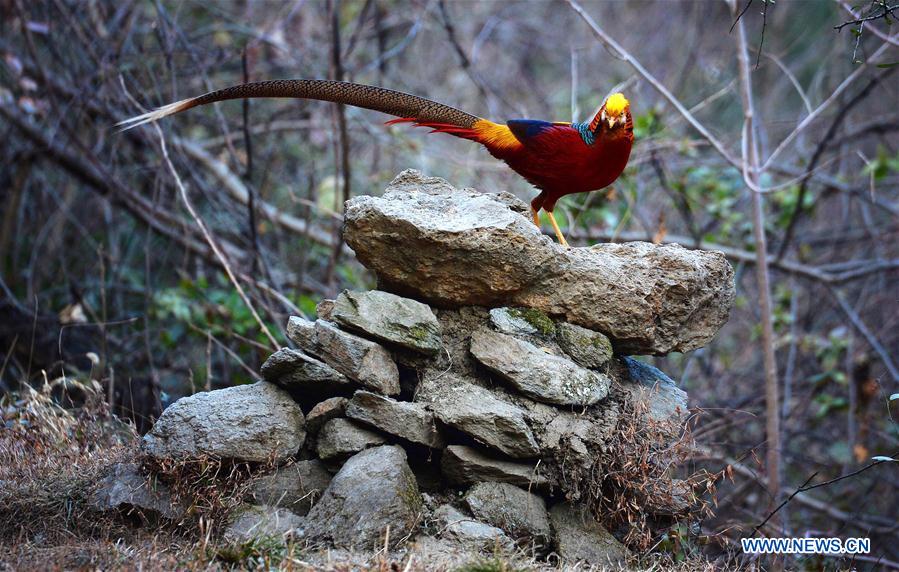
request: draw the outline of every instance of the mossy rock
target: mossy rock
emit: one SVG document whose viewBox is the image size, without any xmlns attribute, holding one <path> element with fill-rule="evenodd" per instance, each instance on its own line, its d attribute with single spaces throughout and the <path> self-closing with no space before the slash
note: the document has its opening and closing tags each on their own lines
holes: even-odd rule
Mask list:
<svg viewBox="0 0 899 572">
<path fill-rule="evenodd" d="M 430 307 L 417 301 L 380 291 L 353 292 L 345 291 L 337 297 L 329 316 L 339 325 L 363 336 L 398 347 L 427 355 L 433 355 L 439 352 L 441 346 L 440 335 L 440 325 Z"/>
<path fill-rule="evenodd" d="M 553 338 L 556 333 L 556 327 L 551 318 L 540 310 L 529 308 L 496 308 L 490 311 L 491 322 L 498 331 L 514 335 L 524 335 L 539 336 L 545 338 Z"/>
<path fill-rule="evenodd" d="M 593 369 L 600 369 L 608 363 L 613 354 L 613 349 L 609 338 L 601 333 L 579 326 L 563 322 L 556 325 L 556 339 L 562 350 L 581 366 Z"/>
</svg>

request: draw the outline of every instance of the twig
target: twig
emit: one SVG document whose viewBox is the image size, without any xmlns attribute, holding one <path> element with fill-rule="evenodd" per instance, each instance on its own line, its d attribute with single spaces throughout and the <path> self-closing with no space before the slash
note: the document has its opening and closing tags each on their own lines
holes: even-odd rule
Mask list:
<svg viewBox="0 0 899 572">
<path fill-rule="evenodd" d="M 882 40 L 895 46 L 899 46 L 899 36 L 889 36 L 874 26 L 868 27 L 865 22 L 861 24 L 861 29 L 868 29 L 875 35 Z M 854 11 L 852 7 L 842 0 L 836 0 L 848 13 L 854 17 L 859 17 Z"/>
<path fill-rule="evenodd" d="M 256 224 L 256 193 L 252 183 L 253 163 L 253 149 L 249 129 L 249 116 L 250 98 L 242 98 L 242 105 L 243 131 L 246 156 L 246 168 L 243 176 L 248 192 L 247 210 L 248 222 L 248 228 L 252 254 L 251 261 L 251 274 L 257 274 L 260 252 Z M 245 47 L 241 54 L 243 78 L 243 83 L 249 83 L 249 76 L 247 51 Z"/>
<path fill-rule="evenodd" d="M 836 274 L 829 272 L 817 267 L 790 260 L 776 260 L 772 254 L 768 256 L 768 266 L 827 285 L 836 285 L 866 276 L 874 273 L 899 269 L 899 259 L 895 259 L 876 262 L 855 270 Z M 661 242 L 665 244 L 679 244 L 691 249 L 714 250 L 720 251 L 728 258 L 744 263 L 756 264 L 757 260 L 756 253 L 749 251 L 729 246 L 705 241 L 695 244 L 692 238 L 687 236 L 667 234 Z M 573 239 L 611 241 L 614 236 L 626 241 L 651 241 L 652 236 L 644 232 L 634 231 L 626 231 L 615 235 L 607 232 L 594 230 L 582 231 L 578 229 L 572 229 L 569 233 Z"/>
<path fill-rule="evenodd" d="M 477 88 L 484 100 L 488 99 L 486 90 L 480 78 L 472 68 L 470 60 L 456 37 L 454 25 L 449 15 L 445 0 L 438 0 L 438 5 L 442 24 L 448 39 L 458 57 L 461 66 Z"/>
<path fill-rule="evenodd" d="M 850 514 L 804 492 L 800 492 L 793 497 L 794 501 L 808 508 L 822 513 L 864 532 L 873 532 L 884 534 L 896 535 L 898 529 L 894 519 L 889 519 L 873 515 L 866 515 Z M 725 455 L 719 454 L 707 449 L 699 448 L 693 456 L 694 459 L 702 458 L 722 460 L 730 466 L 734 472 L 754 480 L 762 482 L 756 471 L 736 460 Z"/>
<path fill-rule="evenodd" d="M 685 194 L 671 188 L 663 164 L 654 151 L 650 159 L 650 163 L 659 181 L 659 184 L 663 191 L 670 196 L 682 218 L 686 224 L 692 238 L 694 245 L 698 245 L 701 241 L 701 232 L 697 225 L 689 202 Z"/>
<path fill-rule="evenodd" d="M 798 494 L 803 491 L 803 489 L 819 473 L 816 471 L 793 493 L 772 511 L 768 515 L 763 521 L 754 528 L 753 535 L 757 534 L 762 527 L 776 514 Z"/>
<path fill-rule="evenodd" d="M 222 184 L 225 191 L 233 198 L 242 204 L 247 205 L 250 199 L 250 190 L 238 176 L 224 163 L 220 161 L 207 151 L 195 143 L 175 137 L 172 142 L 194 159 L 199 160 Z M 275 206 L 265 201 L 257 201 L 257 209 L 275 224 L 295 234 L 308 236 L 310 241 L 332 248 L 335 244 L 333 236 L 321 229 L 310 225 L 304 220 L 284 212 Z"/>
<path fill-rule="evenodd" d="M 335 177 L 335 181 L 340 181 L 342 194 L 338 194 L 335 183 L 335 210 L 340 210 L 338 205 L 347 203 L 351 196 L 352 170 L 349 156 L 350 152 L 350 144 L 347 125 L 345 105 L 339 103 L 334 106 L 338 129 L 340 175 Z M 328 5 L 331 29 L 331 59 L 333 79 L 337 81 L 344 81 L 344 70 L 341 51 L 341 38 L 339 0 L 329 0 Z M 333 290 L 337 267 L 343 250 L 342 226 L 335 225 L 332 251 L 327 270 L 327 285 Z M 335 168 L 338 160 L 335 156 Z"/>
<path fill-rule="evenodd" d="M 754 528 L 754 534 L 758 533 L 759 529 L 763 526 L 778 512 L 798 495 L 804 492 L 830 485 L 850 478 L 862 473 L 875 466 L 893 461 L 887 461 L 879 460 L 871 463 L 851 473 L 843 475 L 827 481 L 813 485 L 808 484 L 819 474 L 815 471 L 810 477 L 774 510 L 758 525 Z"/>
<path fill-rule="evenodd" d="M 247 365 L 234 351 L 215 337 L 207 330 L 202 329 L 190 322 L 188 322 L 188 326 L 193 330 L 202 335 L 206 336 L 208 335 L 210 340 L 237 362 L 250 376 L 252 379 L 256 380 L 261 379 L 260 374 Z"/>
<path fill-rule="evenodd" d="M 832 141 L 839 127 L 845 119 L 848 111 L 858 104 L 857 103 L 869 95 L 882 78 L 886 77 L 894 69 L 890 69 L 879 76 L 872 78 L 864 88 L 842 105 L 835 115 L 828 129 L 816 147 L 806 169 L 806 173 L 801 179 L 796 195 L 795 204 L 776 258 L 780 259 L 785 253 L 792 239 L 796 223 L 803 210 L 803 205 L 807 191 L 809 180 L 821 157 Z"/>
<path fill-rule="evenodd" d="M 897 562 L 880 557 L 869 556 L 867 555 L 855 554 L 850 557 L 850 560 L 856 560 L 875 563 L 875 564 L 895 570 L 899 570 L 899 562 Z"/>
<path fill-rule="evenodd" d="M 748 10 L 752 4 L 753 0 L 747 0 L 747 3 L 737 16 L 732 24 L 728 33 L 732 33 L 737 24 L 740 20 L 745 14 Z"/>
<path fill-rule="evenodd" d="M 838 100 L 840 96 L 855 80 L 859 78 L 869 65 L 883 54 L 889 46 L 887 43 L 883 43 L 867 61 L 861 64 L 848 76 L 843 81 L 830 95 L 830 96 L 800 122 L 789 135 L 787 135 L 769 156 L 760 169 L 763 172 L 768 170 L 783 151 L 792 143 L 794 139 L 812 123 L 828 108 Z"/>
<path fill-rule="evenodd" d="M 187 195 L 186 189 L 169 156 L 164 136 L 158 124 L 153 124 L 159 138 L 161 151 L 168 168 L 174 179 L 182 200 L 189 213 L 198 226 L 206 241 L 220 262 L 227 275 L 255 320 L 271 344 L 273 349 L 280 349 L 280 345 L 271 333 L 259 315 L 235 276 L 233 270 L 203 221 L 194 208 Z"/>
<path fill-rule="evenodd" d="M 666 99 L 716 150 L 726 161 L 738 169 L 742 170 L 743 166 L 741 161 L 729 152 L 719 140 L 687 110 L 685 106 L 631 54 L 601 28 L 596 23 L 576 0 L 566 0 L 573 9 L 591 29 L 593 33 L 605 46 L 630 65 Z"/>
<path fill-rule="evenodd" d="M 802 100 L 808 114 L 812 113 L 813 109 L 809 99 L 795 75 L 792 72 L 780 58 L 772 54 L 765 54 L 765 56 L 772 60 L 783 72 L 794 87 Z"/>
<path fill-rule="evenodd" d="M 899 5 L 887 6 L 885 0 L 879 3 L 883 7 L 883 12 L 879 14 L 876 14 L 865 17 L 860 17 L 850 21 L 848 21 L 834 27 L 835 30 L 840 31 L 847 26 L 860 24 L 871 21 L 881 19 L 888 20 L 888 17 L 897 9 L 899 9 Z"/>
<path fill-rule="evenodd" d="M 855 327 L 879 356 L 895 382 L 899 382 L 899 370 L 892 361 L 889 353 L 867 327 L 858 314 L 848 303 L 839 291 L 832 287 L 828 287 L 828 290 Z"/>
</svg>

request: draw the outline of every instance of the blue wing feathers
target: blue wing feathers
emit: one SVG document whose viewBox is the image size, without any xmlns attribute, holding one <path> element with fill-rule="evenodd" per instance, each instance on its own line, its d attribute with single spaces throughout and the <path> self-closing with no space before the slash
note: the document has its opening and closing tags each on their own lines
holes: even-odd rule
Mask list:
<svg viewBox="0 0 899 572">
<path fill-rule="evenodd" d="M 550 122 L 540 120 L 522 119 L 507 120 L 507 125 L 517 139 L 523 142 L 531 138 L 536 137 L 548 130 L 553 128 L 554 124 Z"/>
</svg>

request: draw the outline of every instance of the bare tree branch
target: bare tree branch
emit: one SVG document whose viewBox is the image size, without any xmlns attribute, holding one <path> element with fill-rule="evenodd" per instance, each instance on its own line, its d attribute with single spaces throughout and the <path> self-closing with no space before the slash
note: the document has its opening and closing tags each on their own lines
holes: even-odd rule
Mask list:
<svg viewBox="0 0 899 572">
<path fill-rule="evenodd" d="M 862 24 L 862 23 L 882 19 L 889 21 L 889 15 L 892 15 L 895 10 L 899 9 L 899 5 L 888 6 L 885 1 L 876 2 L 882 7 L 882 12 L 878 14 L 874 14 L 864 17 L 857 17 L 856 19 L 845 22 L 834 27 L 835 30 L 840 31 L 846 26 Z"/>
<path fill-rule="evenodd" d="M 631 54 L 601 28 L 596 23 L 593 19 L 576 0 L 567 0 L 572 9 L 581 17 L 590 28 L 595 36 L 609 49 L 629 64 L 667 100 L 716 150 L 726 161 L 738 169 L 742 170 L 742 162 L 728 151 L 724 145 L 703 125 L 693 116 L 679 100 Z"/>
<path fill-rule="evenodd" d="M 797 136 L 816 120 L 820 115 L 838 100 L 842 93 L 866 71 L 871 63 L 875 63 L 878 58 L 889 48 L 889 44 L 883 43 L 867 61 L 861 64 L 848 76 L 839 85 L 816 109 L 802 120 L 787 137 L 785 137 L 770 155 L 761 167 L 761 172 L 768 171 L 782 152 L 795 140 Z"/>
</svg>

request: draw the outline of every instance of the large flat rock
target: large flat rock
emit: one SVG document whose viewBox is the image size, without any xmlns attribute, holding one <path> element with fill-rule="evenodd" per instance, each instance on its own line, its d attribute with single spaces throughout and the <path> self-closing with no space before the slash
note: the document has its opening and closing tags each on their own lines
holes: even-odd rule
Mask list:
<svg viewBox="0 0 899 572">
<path fill-rule="evenodd" d="M 623 388 L 632 394 L 635 401 L 647 410 L 643 411 L 645 418 L 654 422 L 672 425 L 678 430 L 688 414 L 688 396 L 686 392 L 679 388 L 671 378 L 653 366 L 629 357 L 624 357 L 623 362 L 627 369 L 628 375 L 627 382 L 622 384 Z"/>
<path fill-rule="evenodd" d="M 320 319 L 312 322 L 293 315 L 288 322 L 287 335 L 304 350 L 318 357 L 330 367 L 363 386 L 376 392 L 386 395 L 397 395 L 400 391 L 398 368 L 389 351 L 379 344 L 351 333 L 343 331 L 334 324 Z"/>
<path fill-rule="evenodd" d="M 223 533 L 224 538 L 229 541 L 237 543 L 283 539 L 291 535 L 295 529 L 302 526 L 304 522 L 302 517 L 286 509 L 261 505 L 244 504 L 233 510 L 229 521 Z"/>
<path fill-rule="evenodd" d="M 143 440 L 142 449 L 148 455 L 159 460 L 185 460 L 206 456 L 249 462 L 282 461 L 295 454 L 305 442 L 304 416 L 300 407 L 287 392 L 268 382 L 262 381 L 251 385 L 244 385 L 195 394 L 180 399 L 166 409 Z"/>
<path fill-rule="evenodd" d="M 606 397 L 611 382 L 607 375 L 586 369 L 566 357 L 549 354 L 531 343 L 503 333 L 482 329 L 471 335 L 471 354 L 482 364 L 508 382 L 519 391 L 538 401 L 559 405 L 582 406 L 592 405 Z"/>
<path fill-rule="evenodd" d="M 310 410 L 306 416 L 306 426 L 307 432 L 311 435 L 317 435 L 321 428 L 330 420 L 344 416 L 347 404 L 349 400 L 345 397 L 331 397 L 318 403 Z"/>
<path fill-rule="evenodd" d="M 329 313 L 330 318 L 340 325 L 388 344 L 428 355 L 436 354 L 440 349 L 440 326 L 436 317 L 430 307 L 417 301 L 386 292 L 376 290 L 361 292 L 345 291 L 339 295 Z"/>
<path fill-rule="evenodd" d="M 539 462 L 516 462 L 496 457 L 472 447 L 460 445 L 449 445 L 443 452 L 441 463 L 441 471 L 448 482 L 454 485 L 471 485 L 481 482 L 503 482 L 531 488 L 548 489 L 553 484 L 539 469 Z"/>
<path fill-rule="evenodd" d="M 346 407 L 346 416 L 349 418 L 411 442 L 420 444 L 436 449 L 442 449 L 445 443 L 442 435 L 436 425 L 434 416 L 423 404 L 398 401 L 367 391 L 357 391 Z"/>
<path fill-rule="evenodd" d="M 495 549 L 497 545 L 506 549 L 511 549 L 515 546 L 503 530 L 491 525 L 485 524 L 449 505 L 445 504 L 437 508 L 431 517 L 436 523 L 441 537 L 447 537 L 462 544 L 469 544 L 480 548 Z"/>
<path fill-rule="evenodd" d="M 541 234 L 529 219 L 524 204 L 506 195 L 485 195 L 472 190 L 457 190 L 442 179 L 426 177 L 415 171 L 403 171 L 381 197 L 363 196 L 351 199 L 346 206 L 344 237 L 360 261 L 376 273 L 383 289 L 444 307 L 477 306 L 523 306 L 539 309 L 556 318 L 608 335 L 616 352 L 624 354 L 663 354 L 696 349 L 707 344 L 728 319 L 734 296 L 733 270 L 722 253 L 686 249 L 677 245 L 654 245 L 649 243 L 603 244 L 590 248 L 565 249 Z"/>
<path fill-rule="evenodd" d="M 273 507 L 285 508 L 300 516 L 306 515 L 310 509 L 321 496 L 331 480 L 331 476 L 321 461 L 317 460 L 306 460 L 287 465 L 276 469 L 255 479 L 248 491 L 253 500 L 260 504 Z"/>
<path fill-rule="evenodd" d="M 469 489 L 464 498 L 465 504 L 476 518 L 483 522 L 501 529 L 514 538 L 527 541 L 534 544 L 538 549 L 547 546 L 551 537 L 551 527 L 544 499 L 539 496 L 508 483 L 486 482 L 475 485 Z"/>
<path fill-rule="evenodd" d="M 549 514 L 554 534 L 555 549 L 566 565 L 585 564 L 603 569 L 626 569 L 629 554 L 627 548 L 613 536 L 583 508 L 566 502 L 554 505 Z"/>
<path fill-rule="evenodd" d="M 370 430 L 361 424 L 342 418 L 335 418 L 324 424 L 318 435 L 316 451 L 320 459 L 330 462 L 339 462 L 365 449 L 386 443 L 386 439 L 378 433 Z"/>
<path fill-rule="evenodd" d="M 148 519 L 156 519 L 160 517 L 172 520 L 180 519 L 188 509 L 183 504 L 175 501 L 171 492 L 167 486 L 144 474 L 137 462 L 125 462 L 114 464 L 100 481 L 98 486 L 89 499 L 91 505 L 100 511 L 112 510 L 133 511 Z"/>
<path fill-rule="evenodd" d="M 263 364 L 261 368 L 261 373 L 264 379 L 281 387 L 286 390 L 295 392 L 305 397 L 338 393 L 351 391 L 355 385 L 345 376 L 326 364 L 302 352 L 289 348 L 282 348 L 270 356 Z"/>
<path fill-rule="evenodd" d="M 462 376 L 449 372 L 432 372 L 425 372 L 425 377 L 416 389 L 414 400 L 419 403 L 426 403 L 441 422 L 469 436 L 481 444 L 514 458 L 533 458 L 539 456 L 540 451 L 533 434 L 525 419 L 525 411 L 500 399 L 489 390 L 473 383 Z"/>
</svg>

